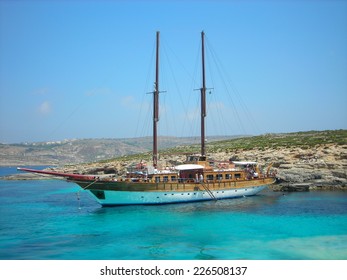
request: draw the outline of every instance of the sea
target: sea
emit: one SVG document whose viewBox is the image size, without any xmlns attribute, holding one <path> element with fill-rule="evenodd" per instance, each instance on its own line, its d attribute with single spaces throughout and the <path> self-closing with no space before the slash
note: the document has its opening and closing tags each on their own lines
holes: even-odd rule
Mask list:
<svg viewBox="0 0 347 280">
<path fill-rule="evenodd" d="M 266 190 L 255 196 L 227 200 L 154 206 L 126 206 L 102 208 L 88 192 L 80 189 L 77 185 L 61 180 L 45 180 L 9 181 L 0 178 L 0 260 L 7 260 L 347 260 L 347 192 L 339 191 L 320 191 L 285 193 Z M 1 167 L 0 176 L 8 175 L 17 172 L 13 167 Z"/>
</svg>

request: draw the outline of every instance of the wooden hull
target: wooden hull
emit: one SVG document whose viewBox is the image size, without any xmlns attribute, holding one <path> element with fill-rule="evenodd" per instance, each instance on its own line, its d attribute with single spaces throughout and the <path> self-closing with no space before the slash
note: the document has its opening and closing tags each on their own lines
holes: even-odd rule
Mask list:
<svg viewBox="0 0 347 280">
<path fill-rule="evenodd" d="M 69 174 L 50 171 L 43 171 L 24 168 L 18 168 L 22 171 L 30 172 L 47 175 L 52 175 L 66 178 L 68 181 L 76 183 L 86 190 L 89 191 L 102 206 L 133 205 L 139 205 L 149 204 L 156 205 L 161 204 L 193 202 L 234 198 L 255 195 L 264 189 L 269 185 L 275 182 L 274 177 L 266 177 L 247 180 L 243 179 L 235 179 L 229 180 L 225 179 L 217 180 L 207 180 L 196 182 L 192 179 L 178 179 L 169 181 L 161 180 L 158 182 L 146 182 L 139 179 L 135 182 L 131 179 L 127 179 L 122 181 L 102 180 L 96 176 L 90 175 Z M 168 177 L 164 174 L 161 179 Z M 224 172 L 218 172 L 219 175 Z M 226 172 L 228 175 L 232 172 Z M 206 175 L 210 174 L 206 171 Z"/>
<path fill-rule="evenodd" d="M 102 206 L 135 205 L 144 205 L 148 204 L 153 205 L 175 203 L 182 203 L 226 199 L 255 195 L 267 187 L 268 185 L 273 183 L 274 178 L 263 178 L 250 180 L 229 182 L 197 183 L 191 183 L 187 184 L 179 183 L 143 183 L 103 181 L 102 182 L 94 181 L 74 181 L 84 189 L 88 190 Z"/>
</svg>

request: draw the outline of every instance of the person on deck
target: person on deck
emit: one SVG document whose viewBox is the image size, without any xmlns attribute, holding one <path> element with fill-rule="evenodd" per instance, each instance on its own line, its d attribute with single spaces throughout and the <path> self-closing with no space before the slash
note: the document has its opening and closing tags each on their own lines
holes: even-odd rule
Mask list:
<svg viewBox="0 0 347 280">
<path fill-rule="evenodd" d="M 203 179 L 203 175 L 201 172 L 199 175 L 199 182 L 201 182 L 202 184 L 204 177 Z"/>
</svg>

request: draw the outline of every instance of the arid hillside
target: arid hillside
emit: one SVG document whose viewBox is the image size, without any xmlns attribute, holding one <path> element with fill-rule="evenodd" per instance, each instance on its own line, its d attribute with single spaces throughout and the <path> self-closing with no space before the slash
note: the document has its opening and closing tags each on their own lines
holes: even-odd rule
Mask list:
<svg viewBox="0 0 347 280">
<path fill-rule="evenodd" d="M 128 155 L 142 153 L 150 151 L 152 147 L 152 137 L 142 137 L 140 138 L 112 139 L 82 139 L 68 140 L 49 142 L 25 143 L 15 144 L 0 144 L 0 166 L 40 165 L 55 165 L 62 166 L 68 164 L 76 164 L 92 162 Z M 180 145 L 191 145 L 199 142 L 199 138 L 195 137 L 159 137 L 159 144 L 162 149 L 173 147 Z M 219 137 L 211 137 L 211 141 L 231 138 L 230 137 L 217 136 Z"/>
</svg>

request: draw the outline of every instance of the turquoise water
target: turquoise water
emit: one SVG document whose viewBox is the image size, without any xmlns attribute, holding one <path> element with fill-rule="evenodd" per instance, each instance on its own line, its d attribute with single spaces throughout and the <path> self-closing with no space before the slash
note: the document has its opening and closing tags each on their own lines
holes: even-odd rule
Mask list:
<svg viewBox="0 0 347 280">
<path fill-rule="evenodd" d="M 140 260 L 173 259 L 186 260 L 215 259 L 219 260 L 230 259 L 279 260 L 302 259 L 347 259 L 347 192 L 315 192 L 282 194 L 266 191 L 254 197 L 208 202 L 155 206 L 132 206 L 108 208 L 101 208 L 86 191 L 81 191 L 79 201 L 77 194 L 80 189 L 74 184 L 56 180 L 32 181 L 8 181 L 0 180 L 0 259 L 68 259 L 99 259 Z"/>
</svg>

